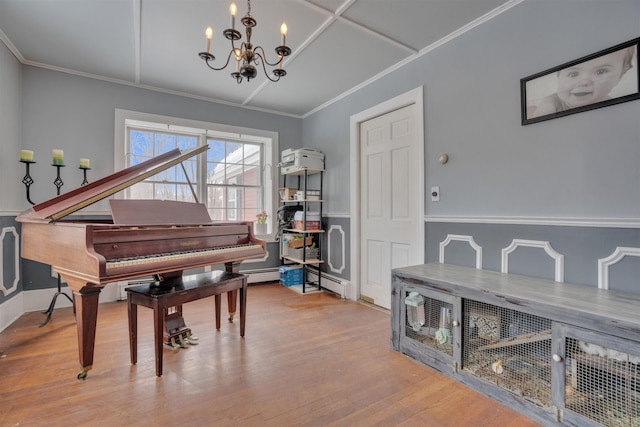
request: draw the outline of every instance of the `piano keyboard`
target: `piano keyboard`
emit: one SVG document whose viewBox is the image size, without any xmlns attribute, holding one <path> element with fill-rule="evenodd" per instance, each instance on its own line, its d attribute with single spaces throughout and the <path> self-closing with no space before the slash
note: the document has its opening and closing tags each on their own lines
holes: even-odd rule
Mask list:
<svg viewBox="0 0 640 427">
<path fill-rule="evenodd" d="M 106 268 L 108 272 L 111 269 L 148 264 L 158 262 L 169 262 L 182 260 L 195 257 L 210 256 L 240 252 L 255 249 L 262 250 L 262 246 L 254 244 L 245 244 L 241 245 L 236 245 L 225 247 L 220 247 L 189 251 L 146 255 L 138 257 L 132 257 L 115 259 L 106 261 Z"/>
</svg>

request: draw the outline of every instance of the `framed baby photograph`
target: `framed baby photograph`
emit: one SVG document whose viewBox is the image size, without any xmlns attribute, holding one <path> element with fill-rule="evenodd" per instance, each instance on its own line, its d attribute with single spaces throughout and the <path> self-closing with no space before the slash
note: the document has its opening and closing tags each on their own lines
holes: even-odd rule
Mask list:
<svg viewBox="0 0 640 427">
<path fill-rule="evenodd" d="M 638 54 L 640 38 L 638 38 L 595 53 L 530 76 L 520 80 L 522 126 L 585 111 L 639 99 L 640 73 L 638 65 Z"/>
</svg>

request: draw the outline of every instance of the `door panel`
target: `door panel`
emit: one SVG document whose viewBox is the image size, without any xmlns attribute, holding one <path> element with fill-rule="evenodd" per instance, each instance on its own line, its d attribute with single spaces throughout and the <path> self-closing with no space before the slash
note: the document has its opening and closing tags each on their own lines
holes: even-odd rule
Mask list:
<svg viewBox="0 0 640 427">
<path fill-rule="evenodd" d="M 381 218 L 383 213 L 383 201 L 379 190 L 382 185 L 382 163 L 383 161 L 381 153 L 376 153 L 367 157 L 367 167 L 368 171 L 367 180 L 369 183 L 367 194 L 368 199 L 366 216 L 370 218 Z"/>
<path fill-rule="evenodd" d="M 409 169 L 407 166 L 410 162 L 410 150 L 406 148 L 391 151 L 391 171 L 392 175 L 391 184 L 391 218 L 394 220 L 406 220 L 410 219 L 410 197 L 408 193 L 410 189 L 410 184 Z"/>
<path fill-rule="evenodd" d="M 372 119 L 360 124 L 361 205 L 360 256 L 361 295 L 373 300 L 375 304 L 390 309 L 391 269 L 422 262 L 418 255 L 424 238 L 420 234 L 422 217 L 419 213 L 421 207 L 416 205 L 421 198 L 417 193 L 420 187 L 416 181 L 421 163 L 419 141 L 416 134 L 416 107 L 411 105 Z"/>
</svg>

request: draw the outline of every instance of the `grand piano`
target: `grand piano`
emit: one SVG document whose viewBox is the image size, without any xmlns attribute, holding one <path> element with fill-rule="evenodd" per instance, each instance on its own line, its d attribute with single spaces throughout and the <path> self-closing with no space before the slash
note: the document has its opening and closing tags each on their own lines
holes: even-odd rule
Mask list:
<svg viewBox="0 0 640 427">
<path fill-rule="evenodd" d="M 77 379 L 85 379 L 93 364 L 99 293 L 107 283 L 151 276 L 160 281 L 166 279 L 169 284 L 182 274 L 183 270 L 209 265 L 224 264 L 227 271 L 237 271 L 240 261 L 250 258 L 264 256 L 265 242 L 254 237 L 251 222 L 212 222 L 204 204 L 171 201 L 110 199 L 112 218 L 101 220 L 75 220 L 67 217 L 83 208 L 113 195 L 118 192 L 207 150 L 207 145 L 184 151 L 176 149 L 83 186 L 36 205 L 15 218 L 22 223 L 22 257 L 51 265 L 66 281 L 74 296 L 78 342 L 79 360 L 81 369 Z M 236 298 L 235 292 L 228 294 L 229 312 L 235 312 Z"/>
</svg>

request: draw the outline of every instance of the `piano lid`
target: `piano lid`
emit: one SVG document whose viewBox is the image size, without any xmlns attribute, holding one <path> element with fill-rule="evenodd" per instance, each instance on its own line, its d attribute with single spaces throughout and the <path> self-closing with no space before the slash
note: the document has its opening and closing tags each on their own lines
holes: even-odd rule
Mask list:
<svg viewBox="0 0 640 427">
<path fill-rule="evenodd" d="M 208 145 L 184 151 L 177 148 L 173 150 L 136 165 L 132 166 L 80 187 L 36 205 L 19 215 L 16 220 L 20 222 L 54 222 L 83 208 L 108 197 L 145 179 L 176 165 L 185 160 L 208 150 Z"/>
</svg>

